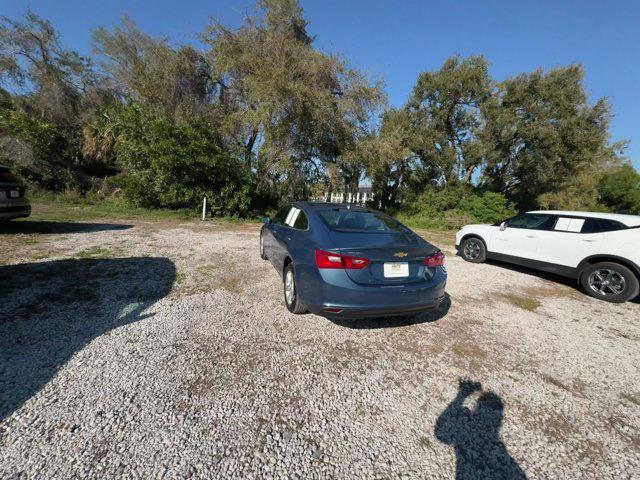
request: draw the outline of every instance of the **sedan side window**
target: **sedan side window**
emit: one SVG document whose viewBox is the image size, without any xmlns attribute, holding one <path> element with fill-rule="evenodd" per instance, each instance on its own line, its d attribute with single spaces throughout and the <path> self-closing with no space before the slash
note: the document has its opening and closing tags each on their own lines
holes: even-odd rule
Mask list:
<svg viewBox="0 0 640 480">
<path fill-rule="evenodd" d="M 507 227 L 512 228 L 543 230 L 552 230 L 555 223 L 555 217 L 550 215 L 538 214 L 524 214 L 510 219 L 507 223 Z"/>
<path fill-rule="evenodd" d="M 293 228 L 299 230 L 307 230 L 308 228 L 308 219 L 304 211 L 300 210 L 299 209 L 299 213 L 294 223 L 293 224 Z"/>
<path fill-rule="evenodd" d="M 277 225 L 283 225 L 291 209 L 291 206 L 286 206 L 281 208 L 280 208 L 276 214 L 273 220 L 273 223 Z"/>
</svg>

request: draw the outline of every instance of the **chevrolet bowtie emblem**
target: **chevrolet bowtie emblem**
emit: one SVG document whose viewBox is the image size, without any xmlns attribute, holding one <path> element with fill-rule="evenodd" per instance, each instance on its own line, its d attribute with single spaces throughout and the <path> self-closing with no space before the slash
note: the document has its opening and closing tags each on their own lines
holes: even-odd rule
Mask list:
<svg viewBox="0 0 640 480">
<path fill-rule="evenodd" d="M 394 254 L 394 257 L 401 258 L 403 258 L 407 256 L 408 254 L 405 252 L 398 252 Z"/>
</svg>

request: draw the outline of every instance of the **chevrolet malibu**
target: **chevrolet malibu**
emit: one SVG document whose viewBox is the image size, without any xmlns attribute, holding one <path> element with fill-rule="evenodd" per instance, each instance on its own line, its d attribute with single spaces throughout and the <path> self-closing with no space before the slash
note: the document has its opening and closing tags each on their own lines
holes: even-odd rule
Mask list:
<svg viewBox="0 0 640 480">
<path fill-rule="evenodd" d="M 356 206 L 326 203 L 296 202 L 280 209 L 272 220 L 267 218 L 260 235 L 260 254 L 262 258 L 270 260 L 283 279 L 284 301 L 290 312 L 297 313 L 310 312 L 328 317 L 345 318 L 360 318 L 418 313 L 438 306 L 444 298 L 447 274 L 444 265 L 444 255 L 439 249 L 427 242 L 401 223 L 378 211 Z"/>
</svg>

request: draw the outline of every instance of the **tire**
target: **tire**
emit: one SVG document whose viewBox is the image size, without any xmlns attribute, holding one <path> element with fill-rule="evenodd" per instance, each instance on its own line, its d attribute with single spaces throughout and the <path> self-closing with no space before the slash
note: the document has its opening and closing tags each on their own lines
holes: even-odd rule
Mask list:
<svg viewBox="0 0 640 480">
<path fill-rule="evenodd" d="M 473 263 L 481 263 L 485 262 L 486 258 L 486 247 L 484 243 L 480 238 L 476 237 L 469 237 L 462 241 L 460 248 L 460 254 L 464 260 Z"/>
<path fill-rule="evenodd" d="M 299 299 L 297 293 L 297 287 L 295 279 L 295 273 L 293 263 L 289 263 L 285 268 L 283 278 L 283 285 L 285 304 L 290 312 L 297 314 L 301 314 L 307 312 L 307 308 Z M 291 282 L 292 291 L 288 295 L 288 281 Z"/>
<path fill-rule="evenodd" d="M 598 299 L 614 303 L 622 303 L 634 299 L 640 292 L 640 283 L 637 276 L 628 268 L 623 265 L 613 262 L 602 262 L 588 265 L 582 270 L 580 278 L 581 286 L 588 295 Z"/>
<path fill-rule="evenodd" d="M 260 237 L 260 245 L 259 243 L 260 255 L 261 259 L 265 260 L 269 259 L 268 258 L 264 252 L 264 244 L 263 235 L 261 232 Z"/>
</svg>

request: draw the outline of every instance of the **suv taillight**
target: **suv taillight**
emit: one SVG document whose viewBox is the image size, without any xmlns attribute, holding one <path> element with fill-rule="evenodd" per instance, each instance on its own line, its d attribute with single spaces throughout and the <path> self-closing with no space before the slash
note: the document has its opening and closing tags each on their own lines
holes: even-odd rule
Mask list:
<svg viewBox="0 0 640 480">
<path fill-rule="evenodd" d="M 438 252 L 434 254 L 427 257 L 423 260 L 423 264 L 431 268 L 444 265 L 445 256 L 443 252 Z"/>
<path fill-rule="evenodd" d="M 319 250 L 315 250 L 315 257 L 318 268 L 333 269 L 362 269 L 370 264 L 370 260 L 366 258 L 357 257 L 342 255 L 335 253 Z"/>
</svg>

